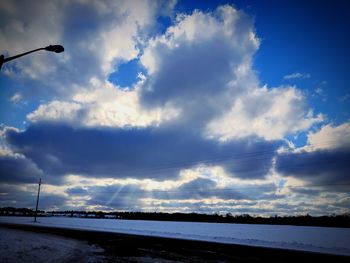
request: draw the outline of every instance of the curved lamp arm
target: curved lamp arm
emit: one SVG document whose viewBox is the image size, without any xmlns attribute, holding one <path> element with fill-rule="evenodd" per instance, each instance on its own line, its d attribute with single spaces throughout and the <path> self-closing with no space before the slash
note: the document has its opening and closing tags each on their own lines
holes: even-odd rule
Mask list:
<svg viewBox="0 0 350 263">
<path fill-rule="evenodd" d="M 29 54 L 32 53 L 42 50 L 50 51 L 51 52 L 60 53 L 64 51 L 64 47 L 60 45 L 49 45 L 49 46 L 42 48 L 35 49 L 30 51 L 13 56 L 12 57 L 4 58 L 4 55 L 1 55 L 0 58 L 0 71 L 2 66 L 2 65 L 7 62 L 18 58 Z"/>
</svg>

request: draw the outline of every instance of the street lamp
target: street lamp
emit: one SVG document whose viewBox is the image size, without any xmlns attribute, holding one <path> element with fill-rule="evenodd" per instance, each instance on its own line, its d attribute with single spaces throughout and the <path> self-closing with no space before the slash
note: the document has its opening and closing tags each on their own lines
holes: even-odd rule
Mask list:
<svg viewBox="0 0 350 263">
<path fill-rule="evenodd" d="M 1 69 L 3 64 L 7 62 L 18 58 L 29 54 L 35 52 L 42 50 L 58 53 L 64 52 L 64 47 L 60 45 L 50 45 L 45 47 L 36 49 L 10 57 L 6 58 L 4 58 L 4 55 L 1 55 L 0 58 L 0 71 Z M 38 191 L 37 197 L 36 206 L 34 217 L 34 222 L 37 222 L 37 214 L 39 201 L 40 189 L 41 183 L 41 179 L 40 177 Z"/>
<path fill-rule="evenodd" d="M 29 54 L 35 52 L 42 50 L 50 51 L 51 52 L 60 53 L 64 51 L 64 47 L 60 45 L 49 45 L 49 46 L 42 48 L 40 48 L 23 53 L 22 53 L 18 55 L 6 58 L 4 58 L 4 55 L 1 55 L 0 58 L 0 71 L 1 69 L 2 65 L 7 62 L 18 58 Z"/>
</svg>

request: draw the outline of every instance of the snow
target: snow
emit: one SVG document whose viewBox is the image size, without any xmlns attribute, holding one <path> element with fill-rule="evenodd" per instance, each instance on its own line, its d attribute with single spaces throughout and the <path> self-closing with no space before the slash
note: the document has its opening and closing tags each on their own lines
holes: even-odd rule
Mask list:
<svg viewBox="0 0 350 263">
<path fill-rule="evenodd" d="M 81 262 L 94 263 L 101 262 L 103 258 L 102 256 L 96 255 L 96 253 L 102 253 L 103 249 L 77 240 L 45 234 L 33 233 L 34 232 L 16 230 L 12 229 L 0 228 L 0 262 L 28 262 L 26 263 L 37 262 L 49 263 L 58 262 Z"/>
<path fill-rule="evenodd" d="M 0 217 L 0 223 L 12 223 L 71 229 L 90 230 L 152 236 L 217 242 L 222 243 L 237 244 L 306 251 L 325 253 L 350 256 L 350 229 L 346 228 L 311 227 L 301 226 L 271 225 L 243 224 L 208 223 L 186 222 L 150 221 L 136 220 L 87 219 L 81 218 L 57 217 L 45 217 L 39 218 L 37 223 L 33 223 L 33 218 L 23 217 Z"/>
</svg>

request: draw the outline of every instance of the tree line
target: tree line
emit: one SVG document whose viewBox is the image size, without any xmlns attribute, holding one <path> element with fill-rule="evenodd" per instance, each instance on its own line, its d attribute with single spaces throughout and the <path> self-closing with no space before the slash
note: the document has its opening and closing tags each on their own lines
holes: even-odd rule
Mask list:
<svg viewBox="0 0 350 263">
<path fill-rule="evenodd" d="M 252 216 L 248 214 L 236 215 L 232 215 L 231 213 L 223 214 L 181 213 L 146 212 L 115 212 L 93 211 L 77 211 L 73 210 L 61 211 L 43 211 L 38 211 L 38 216 L 62 216 L 69 217 L 92 218 L 107 218 L 114 219 L 137 220 L 174 221 L 201 222 L 224 223 L 257 224 L 284 225 L 315 226 L 338 227 L 350 228 L 350 214 L 315 216 L 308 215 L 286 216 L 279 216 L 277 215 L 268 217 Z M 34 210 L 26 208 L 2 207 L 4 208 L 0 208 L 0 216 L 34 216 Z"/>
</svg>

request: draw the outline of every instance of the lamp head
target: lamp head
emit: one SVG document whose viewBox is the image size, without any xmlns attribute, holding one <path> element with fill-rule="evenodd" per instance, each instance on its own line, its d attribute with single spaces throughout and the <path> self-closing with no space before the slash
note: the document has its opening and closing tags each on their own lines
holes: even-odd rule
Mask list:
<svg viewBox="0 0 350 263">
<path fill-rule="evenodd" d="M 44 48 L 47 51 L 55 52 L 56 53 L 60 53 L 64 51 L 64 47 L 60 45 L 50 45 Z"/>
</svg>

